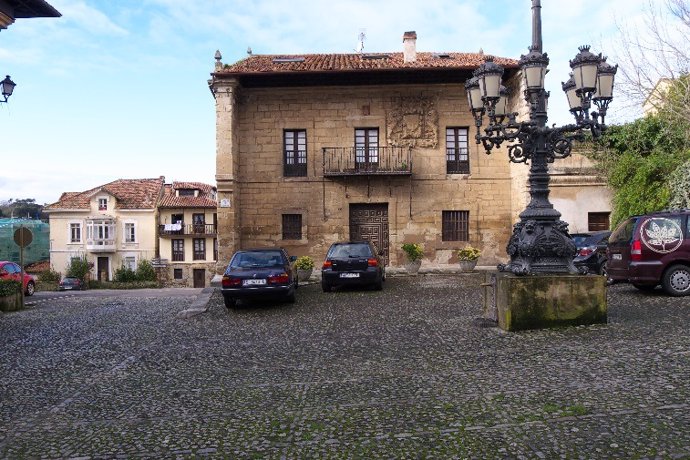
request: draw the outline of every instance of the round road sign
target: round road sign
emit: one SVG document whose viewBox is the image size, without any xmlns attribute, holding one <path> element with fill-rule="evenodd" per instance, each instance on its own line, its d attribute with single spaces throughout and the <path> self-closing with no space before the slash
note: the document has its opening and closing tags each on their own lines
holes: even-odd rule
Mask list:
<svg viewBox="0 0 690 460">
<path fill-rule="evenodd" d="M 14 233 L 14 240 L 16 244 L 22 248 L 24 248 L 31 244 L 33 238 L 33 234 L 28 228 L 24 227 L 19 227 Z"/>
</svg>

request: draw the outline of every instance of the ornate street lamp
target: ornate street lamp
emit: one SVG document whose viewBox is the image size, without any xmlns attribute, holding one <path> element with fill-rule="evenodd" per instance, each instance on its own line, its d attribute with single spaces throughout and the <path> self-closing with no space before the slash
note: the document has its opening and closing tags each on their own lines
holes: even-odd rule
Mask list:
<svg viewBox="0 0 690 460">
<path fill-rule="evenodd" d="M 477 128 L 476 143 L 482 144 L 487 154 L 506 142 L 510 161 L 516 163 L 530 163 L 529 182 L 530 202 L 520 216 L 520 221 L 515 224 L 507 247 L 510 263 L 498 265 L 499 270 L 521 275 L 543 273 L 579 273 L 572 262 L 577 250 L 568 232 L 568 224 L 560 220 L 561 215 L 549 201 L 549 184 L 548 163 L 570 156 L 573 140 L 583 141 L 588 130 L 595 139 L 605 130 L 604 118 L 612 97 L 614 77 L 618 67 L 609 66 L 602 56 L 591 53 L 588 46 L 582 46 L 570 64 L 572 71 L 571 78 L 562 85 L 576 123 L 559 127 L 546 127 L 549 92 L 543 88 L 549 60 L 547 54 L 542 52 L 541 11 L 540 0 L 532 0 L 532 44 L 527 55 L 522 55 L 519 64 L 524 80 L 524 97 L 530 108 L 529 121 L 516 121 L 517 113 L 506 113 L 507 93 L 501 85 L 503 69 L 489 56 L 465 84 L 470 108 Z M 481 130 L 485 114 L 489 123 Z M 590 111 L 593 101 L 599 112 Z"/>
<path fill-rule="evenodd" d="M 13 91 L 16 85 L 11 79 L 8 74 L 5 79 L 0 82 L 0 87 L 1 93 L 5 100 L 0 100 L 0 102 L 7 102 L 9 97 L 13 94 Z"/>
</svg>

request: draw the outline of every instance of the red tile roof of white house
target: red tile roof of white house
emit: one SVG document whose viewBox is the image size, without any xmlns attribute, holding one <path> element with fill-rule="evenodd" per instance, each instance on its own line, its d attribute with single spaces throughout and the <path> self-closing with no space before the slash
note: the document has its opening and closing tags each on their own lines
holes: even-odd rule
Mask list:
<svg viewBox="0 0 690 460">
<path fill-rule="evenodd" d="M 164 183 L 164 177 L 152 179 L 119 179 L 83 192 L 64 192 L 58 201 L 45 207 L 46 211 L 59 210 L 90 210 L 90 203 L 93 196 L 100 192 L 105 192 L 116 198 L 116 209 L 155 209 L 161 196 Z"/>
</svg>

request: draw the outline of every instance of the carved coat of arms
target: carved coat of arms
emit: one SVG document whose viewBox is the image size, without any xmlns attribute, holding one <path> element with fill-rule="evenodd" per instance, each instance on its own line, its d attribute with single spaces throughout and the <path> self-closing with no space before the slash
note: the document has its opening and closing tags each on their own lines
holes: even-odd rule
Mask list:
<svg viewBox="0 0 690 460">
<path fill-rule="evenodd" d="M 387 113 L 387 136 L 389 144 L 396 146 L 431 148 L 436 148 L 438 144 L 438 114 L 435 99 L 431 97 L 418 96 L 414 97 L 402 97 L 394 100 L 391 108 Z"/>
</svg>

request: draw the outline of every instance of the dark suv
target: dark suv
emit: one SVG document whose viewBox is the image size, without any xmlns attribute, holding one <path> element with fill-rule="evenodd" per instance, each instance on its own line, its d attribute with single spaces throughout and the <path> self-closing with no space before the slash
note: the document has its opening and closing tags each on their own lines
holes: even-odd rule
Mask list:
<svg viewBox="0 0 690 460">
<path fill-rule="evenodd" d="M 607 253 L 608 257 L 608 277 L 614 281 L 627 281 L 640 290 L 652 290 L 660 283 L 668 294 L 675 296 L 690 295 L 690 209 L 665 211 L 630 217 L 619 225 L 609 238 Z"/>
<path fill-rule="evenodd" d="M 381 290 L 385 279 L 385 266 L 382 258 L 383 252 L 377 250 L 373 243 L 366 241 L 353 241 L 349 242 L 340 242 L 332 244 L 328 251 L 322 267 L 322 288 L 324 292 L 330 292 L 333 287 L 340 286 L 370 286 L 377 290 Z"/>
</svg>

